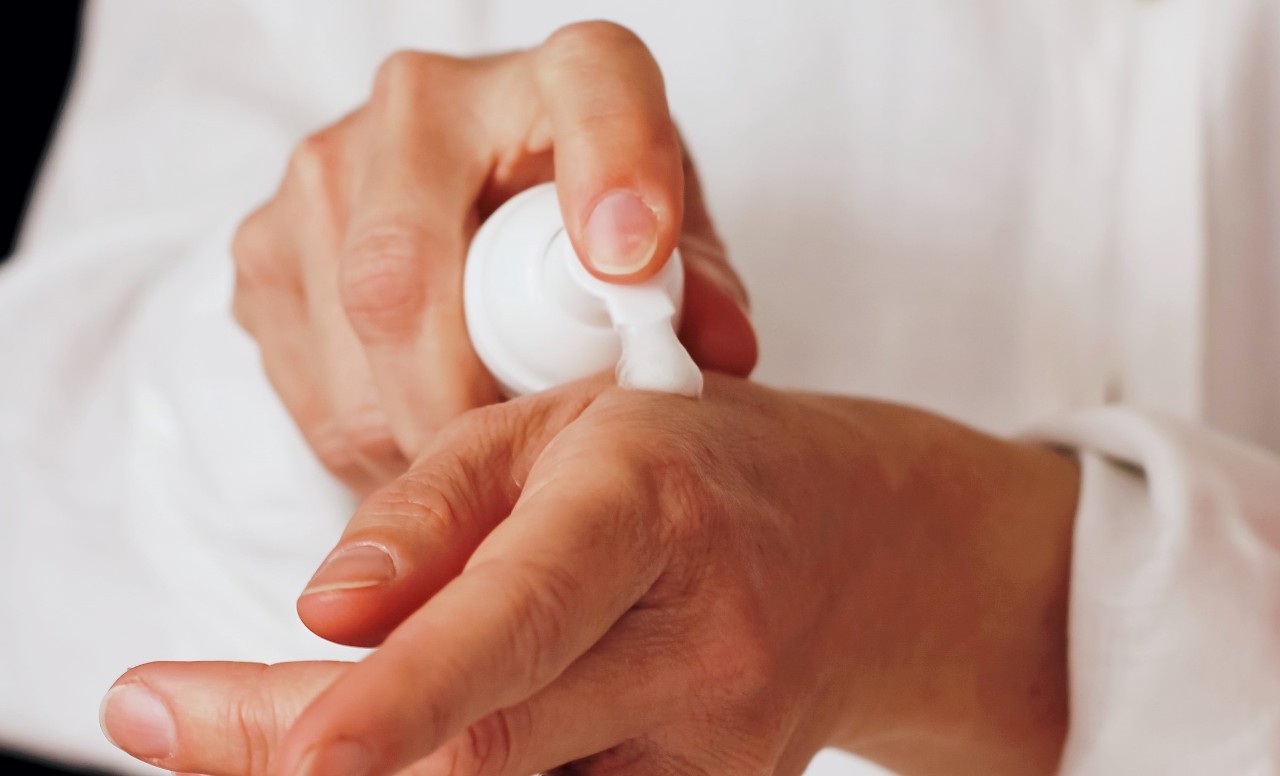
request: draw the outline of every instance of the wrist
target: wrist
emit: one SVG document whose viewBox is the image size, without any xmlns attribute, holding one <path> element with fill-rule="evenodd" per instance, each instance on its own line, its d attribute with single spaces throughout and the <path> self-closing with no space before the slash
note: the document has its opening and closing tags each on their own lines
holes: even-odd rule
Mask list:
<svg viewBox="0 0 1280 776">
<path fill-rule="evenodd" d="M 854 541 L 881 545 L 851 581 L 853 605 L 843 612 L 845 696 L 834 743 L 904 773 L 993 774 L 1050 773 L 1056 768 L 1067 726 L 1066 625 L 1071 536 L 1080 477 L 1075 460 L 1049 448 L 992 437 L 930 415 L 905 408 L 857 402 L 854 408 L 856 432 L 879 451 L 886 515 Z M 850 522 L 867 523 L 865 492 L 851 497 Z M 878 676 L 867 678 L 869 665 Z"/>
</svg>

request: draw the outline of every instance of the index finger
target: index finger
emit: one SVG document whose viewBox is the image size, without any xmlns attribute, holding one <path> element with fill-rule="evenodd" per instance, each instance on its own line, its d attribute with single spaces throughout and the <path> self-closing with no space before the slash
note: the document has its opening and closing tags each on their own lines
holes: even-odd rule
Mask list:
<svg viewBox="0 0 1280 776">
<path fill-rule="evenodd" d="M 395 439 L 410 458 L 419 452 L 425 438 L 461 412 L 498 401 L 498 389 L 469 344 L 462 303 L 463 259 L 476 218 L 472 207 L 485 180 L 492 152 L 479 143 L 480 133 L 464 119 L 470 112 L 456 108 L 466 101 L 481 65 L 432 54 L 408 52 L 392 56 L 380 69 L 366 119 L 358 127 L 369 155 L 353 174 L 350 215 L 340 269 L 341 298 L 347 317 L 361 342 Z"/>
<path fill-rule="evenodd" d="M 600 639 L 658 578 L 664 562 L 654 531 L 646 529 L 657 506 L 643 474 L 618 462 L 624 460 L 592 448 L 585 454 L 540 460 L 531 476 L 531 484 L 511 514 L 476 551 L 466 570 L 395 631 L 378 651 L 336 681 L 309 706 L 288 735 L 281 752 L 282 773 L 312 776 L 368 776 L 391 773 L 425 756 L 483 716 L 521 702 L 550 683 Z"/>
<path fill-rule="evenodd" d="M 477 410 L 455 421 L 432 440 L 427 451 L 410 472 L 370 497 L 352 518 L 338 544 L 298 600 L 298 612 L 308 627 L 328 640 L 359 646 L 374 646 L 463 569 L 468 560 L 497 523 L 509 516 L 536 458 L 551 438 L 586 409 L 596 392 L 595 383 L 581 383 L 576 386 L 532 396 Z"/>
<path fill-rule="evenodd" d="M 569 238 L 589 271 L 608 280 L 639 281 L 659 272 L 677 245 L 682 224 L 685 192 L 682 147 L 669 111 L 660 68 L 643 42 L 628 29 L 608 22 L 586 22 L 559 29 L 535 53 L 537 85 L 554 136 L 556 184 Z"/>
</svg>

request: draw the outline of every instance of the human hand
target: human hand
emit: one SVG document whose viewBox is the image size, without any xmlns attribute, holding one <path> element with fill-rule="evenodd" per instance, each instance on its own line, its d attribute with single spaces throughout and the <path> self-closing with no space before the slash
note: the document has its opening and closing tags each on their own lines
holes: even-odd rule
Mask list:
<svg viewBox="0 0 1280 776">
<path fill-rule="evenodd" d="M 642 41 L 620 26 L 599 22 L 566 26 L 536 49 L 470 60 L 406 51 L 383 63 L 367 104 L 297 146 L 277 194 L 243 223 L 232 245 L 236 263 L 235 315 L 259 345 L 267 376 L 322 463 L 356 491 L 365 493 L 400 473 L 434 431 L 462 411 L 499 400 L 498 388 L 473 351 L 465 327 L 461 290 L 465 250 L 478 223 L 514 193 L 555 177 L 571 242 L 596 275 L 623 282 L 639 281 L 657 273 L 678 242 L 685 257 L 686 289 L 681 338 L 699 366 L 745 377 L 756 362 L 756 345 L 743 290 L 706 211 L 696 176 L 670 118 L 660 71 Z"/>
<path fill-rule="evenodd" d="M 469 413 L 444 430 L 405 476 L 367 499 L 299 605 L 305 620 L 324 636 L 368 642 L 398 625 L 378 650 L 359 664 L 151 664 L 132 669 L 119 680 L 104 708 L 104 728 L 124 749 L 165 768 L 211 775 L 506 774 L 520 776 L 574 762 L 566 772 L 601 774 L 796 774 L 822 745 L 838 744 L 908 773 L 1049 773 L 1056 762 L 1065 724 L 1065 591 L 1077 475 L 1074 462 L 1047 449 L 995 439 L 915 410 L 879 403 L 784 393 L 712 374 L 703 401 L 582 384 Z M 350 552 L 387 552 L 389 577 L 356 576 L 339 559 Z"/>
</svg>

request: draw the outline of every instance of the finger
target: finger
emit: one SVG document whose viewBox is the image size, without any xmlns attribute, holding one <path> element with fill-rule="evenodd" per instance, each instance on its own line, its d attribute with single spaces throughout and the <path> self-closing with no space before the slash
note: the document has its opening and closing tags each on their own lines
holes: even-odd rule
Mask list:
<svg viewBox="0 0 1280 776">
<path fill-rule="evenodd" d="M 363 774 L 388 774 L 424 756 L 485 715 L 521 702 L 551 682 L 597 641 L 658 577 L 664 560 L 651 527 L 657 511 L 647 473 L 624 466 L 608 450 L 598 447 L 571 458 L 544 456 L 530 476 L 538 484 L 527 487 L 511 516 L 479 547 L 463 572 L 387 638 L 383 646 L 311 703 L 291 731 L 281 751 L 281 763 L 288 774 L 306 764 L 310 776 L 337 774 L 332 762 L 360 763 Z"/>
<path fill-rule="evenodd" d="M 330 410 L 313 435 L 335 440 L 332 444 L 343 446 L 342 455 L 367 472 L 363 494 L 397 477 L 408 464 L 392 435 L 362 346 L 343 311 L 339 286 L 340 247 L 346 226 L 345 207 L 338 193 L 346 190 L 351 173 L 344 149 L 351 147 L 350 137 L 364 114 L 354 113 L 329 128 L 306 139 L 295 152 L 280 197 L 281 207 L 295 226 L 293 233 L 299 247 L 302 278 L 313 344 L 312 349 Z"/>
<path fill-rule="evenodd" d="M 165 663 L 142 664 L 123 675 L 104 697 L 100 716 L 104 733 L 118 747 L 141 760 L 172 771 L 208 774 L 212 776 L 265 776 L 278 743 L 308 703 L 352 664 L 329 662 L 286 663 L 273 665 L 221 662 L 197 663 Z"/>
<path fill-rule="evenodd" d="M 480 134 L 465 121 L 456 120 L 469 98 L 469 63 L 435 55 L 407 53 L 389 58 L 379 73 L 360 145 L 370 150 L 352 187 L 351 214 L 341 258 L 341 296 L 346 315 L 363 346 L 379 395 L 400 449 L 413 458 L 427 437 L 465 410 L 499 400 L 498 388 L 470 346 L 462 305 L 463 257 L 476 221 L 472 206 L 485 179 L 491 154 L 477 144 Z"/>
<path fill-rule="evenodd" d="M 603 383 L 595 386 L 586 384 L 486 408 L 459 419 L 445 430 L 408 474 L 364 501 L 348 525 L 346 531 L 299 599 L 298 612 L 309 628 L 328 640 L 360 646 L 374 646 L 459 572 L 485 536 L 510 513 L 535 458 L 553 435 L 579 415 Z"/>
<path fill-rule="evenodd" d="M 702 368 L 741 377 L 748 377 L 758 361 L 758 346 L 754 328 L 744 308 L 738 301 L 732 287 L 735 283 L 724 275 L 732 273 L 698 251 L 704 250 L 689 237 L 685 237 L 685 289 L 679 337 L 696 363 Z"/>
<path fill-rule="evenodd" d="M 143 664 L 120 677 L 103 700 L 101 717 L 104 732 L 116 746 L 146 762 L 175 771 L 216 775 L 255 776 L 266 773 L 285 734 L 307 703 L 352 665 L 328 662 L 287 663 L 272 665 L 220 662 L 164 663 Z M 606 751 L 661 723 L 671 712 L 667 690 L 685 682 L 679 665 L 672 666 L 667 645 L 653 636 L 660 613 L 645 611 L 629 618 L 552 684 L 525 703 L 490 714 L 408 769 L 412 776 L 459 776 L 484 773 L 493 776 L 524 776 Z M 591 724 L 583 724 L 584 708 L 591 708 Z M 668 681 L 660 684 L 651 680 L 661 670 Z"/>
<path fill-rule="evenodd" d="M 661 71 L 642 41 L 627 29 L 608 22 L 588 22 L 561 28 L 534 52 L 538 90 L 551 127 L 555 148 L 555 176 L 561 205 L 570 239 L 589 270 L 606 279 L 640 280 L 658 272 L 676 246 L 683 217 L 684 187 L 680 143 L 669 114 Z"/>
<path fill-rule="evenodd" d="M 239 227 L 231 249 L 237 266 L 233 308 L 237 321 L 257 341 L 265 376 L 324 467 L 356 492 L 367 492 L 375 483 L 365 466 L 351 455 L 350 447 L 333 422 L 324 377 L 315 358 L 313 333 L 295 245 L 278 240 L 283 217 L 279 198 L 250 215 Z"/>
<path fill-rule="evenodd" d="M 696 362 L 703 368 L 742 377 L 749 375 L 758 360 L 758 343 L 749 316 L 749 303 L 745 288 L 726 258 L 726 252 L 706 208 L 699 175 L 686 149 L 683 162 L 686 195 L 681 245 L 685 269 L 685 290 L 680 331 L 680 338 Z"/>
<path fill-rule="evenodd" d="M 341 453 L 331 454 L 331 458 L 339 456 L 357 466 L 367 475 L 357 493 L 363 496 L 392 481 L 407 469 L 408 463 L 391 430 L 389 418 L 383 408 L 361 345 L 341 318 L 340 308 L 330 308 L 325 312 L 329 319 L 324 323 L 317 322 L 312 331 L 319 362 L 319 371 L 323 374 L 329 413 L 315 434 L 333 440 L 330 444 L 343 446 Z"/>
<path fill-rule="evenodd" d="M 413 767 L 413 776 L 463 776 L 473 774 L 492 776 L 526 776 L 590 757 L 594 760 L 676 717 L 677 712 L 671 701 L 687 693 L 690 679 L 687 667 L 672 657 L 665 612 L 647 610 L 629 613 L 600 642 L 547 687 L 525 702 L 487 715 Z"/>
</svg>

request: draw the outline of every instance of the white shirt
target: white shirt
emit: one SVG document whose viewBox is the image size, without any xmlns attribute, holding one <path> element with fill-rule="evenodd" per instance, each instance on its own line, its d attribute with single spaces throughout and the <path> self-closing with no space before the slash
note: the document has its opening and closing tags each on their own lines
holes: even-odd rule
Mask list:
<svg viewBox="0 0 1280 776">
<path fill-rule="evenodd" d="M 750 289 L 762 343 L 761 382 L 912 402 L 999 434 L 1029 433 L 1079 450 L 1085 474 L 1076 531 L 1070 623 L 1072 718 L 1064 774 L 1280 773 L 1280 340 L 1280 5 L 1271 0 L 842 0 L 793 4 L 712 0 L 675 4 L 422 0 L 102 0 L 91 5 L 73 94 L 16 257 L 0 274 L 0 527 L 9 540 L 0 551 L 0 745 L 131 772 L 154 771 L 113 751 L 97 731 L 97 699 L 126 666 L 155 659 L 277 660 L 355 654 L 321 642 L 296 623 L 292 601 L 349 516 L 352 502 L 312 459 L 260 372 L 255 348 L 230 320 L 230 228 L 275 187 L 292 143 L 364 101 L 376 63 L 399 47 L 463 54 L 534 45 L 563 22 L 606 16 L 638 30 L 663 66 L 674 113 L 701 168 L 711 207 Z M 846 758 L 820 759 L 813 773 L 856 772 Z"/>
</svg>

